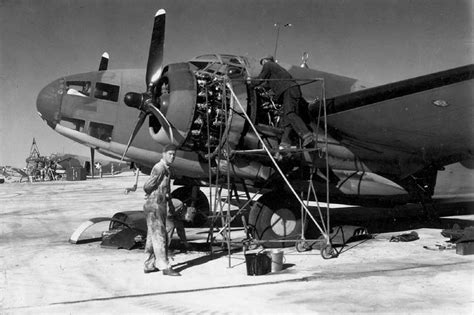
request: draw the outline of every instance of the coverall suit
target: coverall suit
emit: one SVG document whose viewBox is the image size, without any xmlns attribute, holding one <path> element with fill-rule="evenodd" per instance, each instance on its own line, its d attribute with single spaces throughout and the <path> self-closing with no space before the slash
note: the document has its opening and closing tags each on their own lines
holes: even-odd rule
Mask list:
<svg viewBox="0 0 474 315">
<path fill-rule="evenodd" d="M 144 185 L 144 189 L 147 194 L 146 201 L 143 208 L 145 213 L 147 228 L 147 236 L 145 248 L 145 253 L 149 254 L 145 262 L 145 269 L 151 270 L 156 267 L 161 270 L 170 268 L 170 264 L 168 258 L 168 249 L 169 241 L 168 232 L 172 232 L 174 228 L 173 220 L 168 219 L 168 215 L 174 215 L 174 210 L 171 206 L 168 213 L 167 209 L 170 202 L 169 198 L 170 186 L 170 169 L 162 158 L 153 168 L 149 178 Z"/>
<path fill-rule="evenodd" d="M 282 126 L 284 129 L 284 133 L 281 141 L 281 145 L 291 145 L 291 141 L 289 136 L 292 129 L 297 133 L 300 138 L 305 139 L 308 137 L 312 137 L 312 134 L 302 119 L 297 113 L 299 102 L 301 98 L 301 92 L 299 87 L 289 72 L 275 62 L 268 60 L 263 66 L 259 76 L 252 80 L 265 80 L 267 86 L 272 89 L 276 97 L 282 104 L 283 113 L 282 122 Z M 264 83 L 258 81 L 251 84 L 251 87 L 255 87 Z"/>
</svg>

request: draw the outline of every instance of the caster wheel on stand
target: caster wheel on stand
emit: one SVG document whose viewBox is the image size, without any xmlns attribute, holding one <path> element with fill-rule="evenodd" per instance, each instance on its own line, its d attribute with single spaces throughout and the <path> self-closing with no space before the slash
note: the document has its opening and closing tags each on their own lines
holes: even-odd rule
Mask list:
<svg viewBox="0 0 474 315">
<path fill-rule="evenodd" d="M 330 259 L 338 257 L 338 255 L 337 251 L 333 248 L 331 244 L 325 244 L 321 249 L 321 256 L 325 259 Z"/>
<path fill-rule="evenodd" d="M 305 240 L 300 240 L 295 243 L 295 247 L 298 253 L 299 252 L 304 252 L 310 250 L 311 248 Z"/>
</svg>

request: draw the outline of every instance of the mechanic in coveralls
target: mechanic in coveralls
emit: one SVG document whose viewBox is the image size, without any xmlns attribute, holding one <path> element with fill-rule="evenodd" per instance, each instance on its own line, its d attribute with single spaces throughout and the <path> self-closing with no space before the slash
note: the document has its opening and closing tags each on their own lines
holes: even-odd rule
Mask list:
<svg viewBox="0 0 474 315">
<path fill-rule="evenodd" d="M 174 276 L 180 276 L 180 273 L 172 269 L 168 257 L 168 246 L 169 242 L 168 237 L 167 225 L 173 224 L 171 219 L 167 221 L 167 217 L 173 217 L 175 210 L 170 197 L 170 165 L 174 162 L 176 150 L 176 146 L 172 144 L 168 144 L 164 148 L 162 155 L 162 159 L 154 166 L 151 172 L 150 177 L 146 182 L 143 187 L 146 194 L 146 200 L 144 208 L 147 226 L 147 236 L 145 248 L 145 252 L 148 256 L 144 264 L 144 273 L 156 272 L 162 269 L 163 275 Z M 173 230 L 174 226 L 170 228 L 168 225 L 168 230 Z"/>
<path fill-rule="evenodd" d="M 312 132 L 308 129 L 305 123 L 297 113 L 298 107 L 301 97 L 301 91 L 299 86 L 288 71 L 276 63 L 273 56 L 266 56 L 259 61 L 263 67 L 257 78 L 249 78 L 249 81 L 256 80 L 256 82 L 250 83 L 250 88 L 254 88 L 263 84 L 272 89 L 275 94 L 276 99 L 282 104 L 283 113 L 282 126 L 284 130 L 280 144 L 280 149 L 289 148 L 291 144 L 290 134 L 293 129 L 303 141 L 302 147 L 306 147 L 314 143 L 315 139 Z"/>
</svg>

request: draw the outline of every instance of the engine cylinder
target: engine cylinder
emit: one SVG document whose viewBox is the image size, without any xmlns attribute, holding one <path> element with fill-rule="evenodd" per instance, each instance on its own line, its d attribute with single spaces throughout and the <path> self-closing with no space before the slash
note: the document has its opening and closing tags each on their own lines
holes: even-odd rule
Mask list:
<svg viewBox="0 0 474 315">
<path fill-rule="evenodd" d="M 230 85 L 245 111 L 247 107 L 247 92 L 245 83 L 241 80 L 233 81 L 224 78 L 224 77 L 203 71 L 195 71 L 196 87 L 196 99 L 195 110 L 190 129 L 189 135 L 183 147 L 185 149 L 196 151 L 203 157 L 207 159 L 212 158 L 218 154 L 220 149 L 227 149 L 227 144 L 230 150 L 235 149 L 241 139 L 245 123 L 245 119 L 241 114 L 242 110 L 233 97 L 228 84 Z"/>
</svg>

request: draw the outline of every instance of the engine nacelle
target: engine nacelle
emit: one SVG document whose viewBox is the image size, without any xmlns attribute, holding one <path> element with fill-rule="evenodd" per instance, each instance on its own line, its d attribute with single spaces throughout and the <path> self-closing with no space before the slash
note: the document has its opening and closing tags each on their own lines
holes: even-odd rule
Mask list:
<svg viewBox="0 0 474 315">
<path fill-rule="evenodd" d="M 224 76 L 204 70 L 192 69 L 193 65 L 189 63 L 170 64 L 165 69 L 162 77 L 155 87 L 155 95 L 162 100 L 160 110 L 177 130 L 181 134 L 183 141 L 177 143 L 181 150 L 198 152 L 201 157 L 211 158 L 217 155 L 218 151 L 229 145 L 231 149 L 236 148 L 242 136 L 245 122 L 241 109 L 234 100 L 229 89 L 225 84 L 230 84 L 245 111 L 247 107 L 247 88 L 242 73 L 238 80 L 225 80 Z M 150 134 L 155 141 L 164 144 L 169 141 L 165 129 L 161 127 L 156 119 L 150 118 Z M 233 71 L 233 78 L 237 77 Z"/>
<path fill-rule="evenodd" d="M 235 149 L 253 149 L 261 147 L 245 118 L 244 111 L 250 116 L 253 123 L 258 120 L 257 105 L 265 110 L 265 104 L 258 104 L 256 95 L 248 96 L 245 67 L 236 72 L 235 67 L 222 64 L 212 64 L 208 67 L 198 68 L 190 63 L 169 64 L 165 69 L 161 78 L 155 87 L 154 97 L 160 98 L 160 110 L 171 124 L 177 129 L 181 136 L 182 141 L 178 142 L 179 150 L 197 152 L 203 163 L 209 162 L 213 173 L 231 169 L 238 177 L 256 180 L 266 180 L 273 171 L 259 162 L 243 163 L 231 160 L 232 166 L 215 164 L 222 162 L 217 158 L 220 151 L 231 151 Z M 165 128 L 161 127 L 158 119 L 150 116 L 150 134 L 154 140 L 163 145 L 170 141 Z"/>
</svg>

